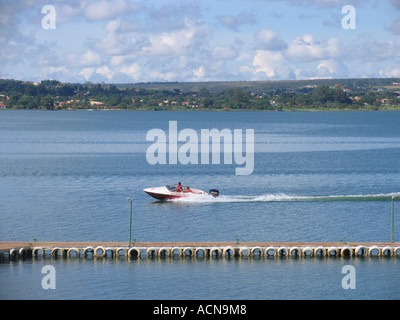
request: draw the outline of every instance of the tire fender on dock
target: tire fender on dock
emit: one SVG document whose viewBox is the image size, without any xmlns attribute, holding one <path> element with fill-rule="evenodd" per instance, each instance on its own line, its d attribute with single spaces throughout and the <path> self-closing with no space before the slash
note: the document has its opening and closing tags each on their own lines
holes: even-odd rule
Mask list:
<svg viewBox="0 0 400 320">
<path fill-rule="evenodd" d="M 105 247 L 101 246 L 99 246 L 95 248 L 94 251 L 94 256 L 97 257 L 105 257 L 106 255 L 106 251 Z M 101 250 L 103 252 L 99 254 L 99 252 L 97 251 Z"/>
<path fill-rule="evenodd" d="M 198 253 L 202 251 L 203 252 L 203 256 L 204 258 L 207 254 L 206 249 L 203 247 L 198 247 L 195 249 L 195 253 L 194 253 L 196 257 L 200 254 Z"/>
<path fill-rule="evenodd" d="M 275 247 L 267 247 L 264 252 L 265 252 L 265 256 L 268 257 L 273 256 L 274 258 L 277 254 L 277 251 Z M 270 251 L 274 252 L 272 253 L 274 254 L 270 254 Z"/>
<path fill-rule="evenodd" d="M 44 255 L 44 249 L 41 247 L 35 247 L 34 249 L 33 247 L 32 254 L 34 257 L 38 256 L 38 253 L 40 250 L 42 258 Z"/>
<path fill-rule="evenodd" d="M 241 247 L 239 250 L 239 254 L 242 258 L 245 254 L 244 255 L 244 251 L 248 250 L 246 251 L 248 252 L 246 256 L 250 256 L 251 254 L 251 249 L 250 251 L 249 247 Z"/>
<path fill-rule="evenodd" d="M 51 252 L 51 256 L 57 256 L 57 252 L 60 252 L 61 257 L 62 255 L 62 249 L 60 247 L 56 247 L 52 249 Z"/>
<path fill-rule="evenodd" d="M 289 255 L 292 256 L 297 256 L 295 255 L 301 256 L 302 254 L 302 252 L 299 247 L 291 247 L 289 250 Z"/>
<path fill-rule="evenodd" d="M 368 252 L 369 256 L 373 256 L 373 252 L 376 250 L 378 252 L 377 254 L 378 258 L 381 254 L 381 250 L 380 248 L 376 246 L 373 246 L 369 248 Z"/>
<path fill-rule="evenodd" d="M 303 256 L 307 257 L 311 257 L 314 256 L 314 252 L 315 252 L 314 248 L 310 247 L 306 247 L 304 248 L 303 248 L 302 252 Z M 309 252 L 309 254 L 306 253 Z"/>
<path fill-rule="evenodd" d="M 128 251 L 127 249 L 122 247 L 118 247 L 115 251 L 115 253 L 116 257 L 120 257 L 121 256 L 120 251 L 123 251 L 123 255 L 126 256 L 128 255 Z"/>
<path fill-rule="evenodd" d="M 169 257 L 170 255 L 170 248 L 165 247 L 161 247 L 159 250 L 159 256 L 165 256 Z"/>
<path fill-rule="evenodd" d="M 123 250 L 124 250 L 129 258 L 133 257 L 132 256 L 132 253 L 136 253 L 136 257 L 139 258 L 141 256 L 141 252 L 139 248 L 135 247 L 130 247 L 132 248 L 128 248 L 130 249 L 126 251 L 126 249 L 122 248 L 117 249 L 117 252 L 122 249 Z"/>
<path fill-rule="evenodd" d="M 178 247 L 173 247 L 171 250 L 171 255 L 175 256 L 173 255 L 176 255 L 175 252 L 177 249 L 179 253 L 179 256 L 182 256 L 183 255 L 183 251 L 182 248 Z"/>
<path fill-rule="evenodd" d="M 71 253 L 74 252 L 76 252 L 78 258 L 79 256 L 80 258 L 80 252 L 78 248 L 70 248 L 69 250 L 68 248 L 67 255 L 69 257 L 71 257 Z"/>
<path fill-rule="evenodd" d="M 314 255 L 316 256 L 320 256 L 324 257 L 326 254 L 326 248 L 321 246 L 317 247 L 314 250 Z"/>
<path fill-rule="evenodd" d="M 91 252 L 92 252 L 94 256 L 94 248 L 90 246 L 88 247 L 86 247 L 83 252 L 84 257 L 86 257 L 90 251 Z"/>
<path fill-rule="evenodd" d="M 214 247 L 210 249 L 210 256 L 212 257 L 214 252 L 216 253 L 215 256 L 218 257 L 222 255 L 223 251 L 222 249 L 217 247 Z"/>
<path fill-rule="evenodd" d="M 19 256 L 25 256 L 27 253 L 27 248 L 23 247 L 18 250 Z"/>
<path fill-rule="evenodd" d="M 195 251 L 193 247 L 185 247 L 183 250 L 183 254 L 186 256 L 193 256 Z"/>
<path fill-rule="evenodd" d="M 336 247 L 329 247 L 327 251 L 327 255 L 330 256 L 338 256 L 339 254 L 339 249 Z M 332 254 L 333 253 L 335 254 Z"/>
<path fill-rule="evenodd" d="M 366 256 L 368 252 L 367 247 L 365 246 L 360 245 L 355 248 L 355 256 Z"/>
<path fill-rule="evenodd" d="M 147 249 L 146 252 L 147 256 L 151 256 L 152 254 L 153 252 L 156 257 L 158 254 L 158 252 L 156 248 L 152 247 L 151 247 Z"/>
<path fill-rule="evenodd" d="M 341 250 L 341 256 L 347 256 L 352 257 L 353 255 L 353 249 L 351 247 L 345 246 L 347 247 L 342 247 Z"/>
<path fill-rule="evenodd" d="M 233 256 L 235 255 L 235 251 L 233 247 L 230 246 L 223 248 L 223 253 L 222 253 L 224 257 L 226 257 L 228 253 L 228 256 Z M 228 252 L 232 251 L 232 255 L 230 255 L 230 253 Z"/>
<path fill-rule="evenodd" d="M 382 248 L 381 252 L 382 254 L 382 255 L 386 256 L 390 256 L 394 255 L 393 247 L 387 247 L 389 246 Z M 387 252 L 390 254 L 385 254 Z"/>
<path fill-rule="evenodd" d="M 279 249 L 278 247 L 277 254 L 279 256 L 287 256 L 289 255 L 289 251 L 287 247 L 280 247 Z"/>
<path fill-rule="evenodd" d="M 251 250 L 251 254 L 252 256 L 256 256 L 256 253 L 255 253 L 258 249 L 259 253 L 259 256 L 262 257 L 263 257 L 263 251 L 261 247 L 257 246 L 255 248 L 254 246 Z"/>
</svg>

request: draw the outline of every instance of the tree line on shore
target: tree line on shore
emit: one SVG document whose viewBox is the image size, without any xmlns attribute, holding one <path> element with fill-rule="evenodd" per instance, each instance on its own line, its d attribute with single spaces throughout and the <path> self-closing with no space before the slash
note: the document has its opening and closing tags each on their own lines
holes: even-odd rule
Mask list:
<svg viewBox="0 0 400 320">
<path fill-rule="evenodd" d="M 339 84 L 333 85 L 315 82 L 310 85 L 303 85 L 288 89 L 282 83 L 282 88 L 276 88 L 257 92 L 238 87 L 228 87 L 223 91 L 211 93 L 206 86 L 194 91 L 183 91 L 178 87 L 171 90 L 147 88 L 137 88 L 133 85 L 123 88 L 113 84 L 73 83 L 64 83 L 54 80 L 46 80 L 39 82 L 31 82 L 15 80 L 0 79 L 0 106 L 4 109 L 39 109 L 52 110 L 97 109 L 156 110 L 288 110 L 314 109 L 318 110 L 341 109 L 379 109 L 385 106 L 395 108 L 400 107 L 400 84 L 391 80 L 390 86 L 371 85 L 349 89 L 346 85 Z"/>
</svg>

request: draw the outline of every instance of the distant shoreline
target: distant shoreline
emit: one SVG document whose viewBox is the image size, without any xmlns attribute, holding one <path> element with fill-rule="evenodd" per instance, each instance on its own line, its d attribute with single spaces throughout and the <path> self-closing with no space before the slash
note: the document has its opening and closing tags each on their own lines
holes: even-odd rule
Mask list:
<svg viewBox="0 0 400 320">
<path fill-rule="evenodd" d="M 383 111 L 400 110 L 400 79 L 390 78 L 383 79 L 352 79 L 308 80 L 267 82 L 220 82 L 198 83 L 179 83 L 121 84 L 65 83 L 55 80 L 44 80 L 40 82 L 23 81 L 8 79 L 0 79 L 0 110 L 7 109 L 42 110 L 84 110 L 93 111 L 97 110 L 168 111 L 322 111 Z"/>
<path fill-rule="evenodd" d="M 400 111 L 400 106 L 392 107 L 386 107 L 374 108 L 354 109 L 346 108 L 342 109 L 336 108 L 325 109 L 321 108 L 305 108 L 293 109 L 271 110 L 247 109 L 230 109 L 226 110 L 220 109 L 189 109 L 181 110 L 177 109 L 161 110 L 156 108 L 144 110 L 145 109 L 79 109 L 58 109 L 53 110 L 47 109 L 23 109 L 19 108 L 11 109 L 0 109 L 0 111 L 37 111 L 66 112 L 74 111 L 83 112 L 98 112 L 121 111 L 144 112 L 148 111 L 155 112 L 363 112 L 396 111 Z"/>
</svg>

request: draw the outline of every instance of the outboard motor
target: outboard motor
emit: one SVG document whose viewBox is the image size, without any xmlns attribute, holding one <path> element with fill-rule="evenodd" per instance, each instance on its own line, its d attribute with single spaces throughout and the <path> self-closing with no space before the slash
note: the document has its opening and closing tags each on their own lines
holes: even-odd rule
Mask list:
<svg viewBox="0 0 400 320">
<path fill-rule="evenodd" d="M 209 194 L 213 196 L 214 197 L 218 197 L 219 195 L 219 190 L 215 189 L 211 189 L 209 192 Z"/>
</svg>

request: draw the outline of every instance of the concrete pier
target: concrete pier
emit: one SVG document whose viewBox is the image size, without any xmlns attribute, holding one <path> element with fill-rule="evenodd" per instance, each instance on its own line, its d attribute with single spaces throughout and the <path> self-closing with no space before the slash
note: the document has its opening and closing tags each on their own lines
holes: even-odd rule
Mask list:
<svg viewBox="0 0 400 320">
<path fill-rule="evenodd" d="M 285 242 L 242 242 L 238 244 L 231 242 L 138 242 L 131 246 L 124 242 L 35 242 L 31 243 L 23 242 L 0 242 L 0 259 L 36 258 L 47 256 L 65 258 L 118 258 L 122 257 L 129 258 L 154 257 L 214 257 L 218 258 L 241 257 L 280 258 L 301 257 L 305 258 L 318 257 L 347 257 L 351 258 L 364 257 L 400 257 L 400 243 L 335 243 L 327 242 L 323 243 Z"/>
</svg>

